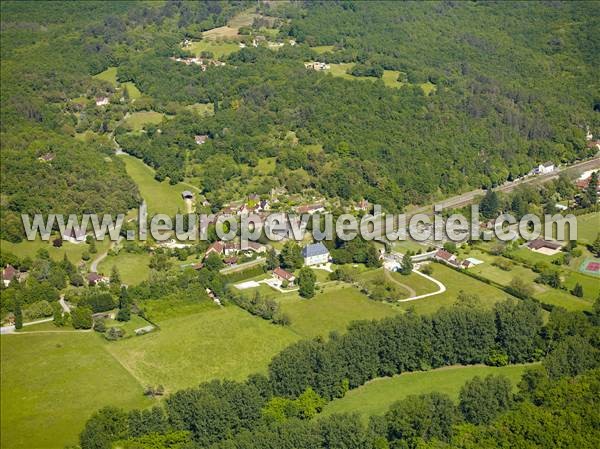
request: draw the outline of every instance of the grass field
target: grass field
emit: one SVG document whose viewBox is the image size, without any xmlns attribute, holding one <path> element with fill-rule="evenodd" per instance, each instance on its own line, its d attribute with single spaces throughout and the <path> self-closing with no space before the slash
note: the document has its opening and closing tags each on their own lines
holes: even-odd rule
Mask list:
<svg viewBox="0 0 600 449">
<path fill-rule="evenodd" d="M 147 279 L 150 271 L 149 264 L 151 256 L 149 253 L 133 254 L 135 253 L 128 253 L 122 250 L 115 256 L 108 255 L 98 266 L 98 272 L 109 275 L 113 266 L 116 266 L 123 282 L 128 285 L 135 285 Z"/>
<path fill-rule="evenodd" d="M 504 367 L 491 367 L 480 365 L 474 366 L 453 366 L 430 371 L 406 373 L 389 378 L 381 378 L 375 379 L 356 389 L 349 391 L 344 398 L 334 400 L 327 405 L 320 416 L 326 416 L 336 413 L 359 413 L 365 421 L 371 416 L 384 414 L 394 402 L 405 398 L 410 395 L 426 394 L 434 391 L 447 394 L 456 401 L 461 388 L 466 381 L 476 376 L 486 376 L 490 374 L 507 376 L 515 387 L 527 365 L 512 365 Z"/>
<path fill-rule="evenodd" d="M 323 46 L 319 46 L 311 47 L 312 50 L 319 54 L 322 54 L 328 52 L 333 52 L 335 47 L 332 45 L 321 45 Z"/>
<path fill-rule="evenodd" d="M 387 70 L 385 70 L 382 79 L 386 86 L 396 88 L 402 87 L 403 83 L 398 81 L 398 76 L 399 78 L 400 73 L 399 71 Z"/>
<path fill-rule="evenodd" d="M 143 396 L 143 386 L 104 349 L 110 344 L 93 332 L 83 333 L 70 332 L 4 336 L 0 337 L 1 351 L 1 445 L 3 449 L 59 448 L 77 443 L 79 434 L 85 422 L 94 411 L 106 405 L 128 408 L 145 407 L 151 405 L 153 401 Z"/>
<path fill-rule="evenodd" d="M 21 258 L 28 257 L 35 258 L 38 250 L 43 248 L 47 250 L 53 260 L 62 260 L 65 254 L 71 262 L 75 264 L 79 262 L 83 253 L 89 250 L 89 246 L 85 243 L 75 244 L 67 242 L 63 243 L 62 247 L 58 248 L 53 246 L 52 241 L 55 237 L 51 237 L 50 241 L 46 242 L 38 238 L 34 241 L 23 241 L 19 243 L 14 243 L 2 240 L 0 246 L 2 252 L 9 252 Z M 105 251 L 111 242 L 107 239 L 103 241 L 96 241 L 96 247 L 99 253 Z M 92 260 L 95 255 L 91 254 Z"/>
<path fill-rule="evenodd" d="M 143 198 L 146 200 L 149 214 L 156 213 L 164 213 L 172 216 L 179 211 L 183 213 L 186 209 L 180 193 L 184 190 L 190 189 L 180 184 L 174 186 L 170 185 L 168 181 L 159 182 L 154 179 L 154 170 L 139 159 L 128 155 L 122 155 L 128 175 L 132 178 L 137 185 Z"/>
<path fill-rule="evenodd" d="M 144 385 L 155 385 L 162 384 L 170 392 L 216 378 L 241 380 L 250 374 L 256 372 L 266 372 L 266 368 L 272 357 L 298 338 L 293 332 L 286 328 L 277 326 L 253 316 L 234 306 L 183 316 L 179 316 L 160 322 L 161 330 L 144 336 L 115 342 L 106 348 Z"/>
<path fill-rule="evenodd" d="M 115 87 L 116 87 L 118 83 L 117 80 L 117 67 L 109 67 L 104 71 L 97 74 L 93 76 L 94 78 L 109 82 L 110 83 Z"/>
<path fill-rule="evenodd" d="M 131 113 L 126 119 L 126 123 L 131 126 L 134 131 L 141 131 L 145 124 L 160 124 L 163 120 L 165 118 L 164 114 L 158 112 L 152 111 L 141 111 Z"/>
<path fill-rule="evenodd" d="M 591 214 L 581 215 L 577 217 L 578 240 L 584 243 L 591 244 L 595 240 L 599 233 L 600 225 L 600 212 L 596 212 Z"/>
<path fill-rule="evenodd" d="M 290 329 L 305 337 L 313 337 L 319 335 L 327 337 L 332 330 L 343 332 L 352 321 L 367 319 L 379 319 L 401 313 L 398 309 L 388 304 L 371 300 L 351 286 L 342 284 L 338 285 L 332 284 L 326 286 L 324 292 L 318 294 L 312 299 L 303 299 L 294 293 L 276 297 L 282 305 L 282 310 L 290 316 L 291 320 Z"/>
<path fill-rule="evenodd" d="M 239 43 L 237 42 L 218 42 L 206 39 L 201 41 L 193 42 L 185 48 L 192 52 L 196 56 L 200 56 L 201 52 L 206 51 L 212 52 L 215 58 L 219 59 L 232 53 L 240 50 Z M 237 36 L 237 29 L 234 33 L 232 30 L 230 36 Z M 229 27 L 221 27 L 225 29 Z"/>
<path fill-rule="evenodd" d="M 130 82 L 125 82 L 127 83 L 123 83 L 123 87 L 126 88 L 129 95 L 130 99 L 134 100 L 140 98 L 142 94 L 135 84 L 136 83 Z"/>
<path fill-rule="evenodd" d="M 193 111 L 201 116 L 210 116 L 214 115 L 214 105 L 211 103 L 197 103 L 190 105 L 186 106 L 186 108 Z"/>
<path fill-rule="evenodd" d="M 433 265 L 433 273 L 431 276 L 441 282 L 446 286 L 447 290 L 443 293 L 414 301 L 404 303 L 400 303 L 400 307 L 406 310 L 412 307 L 418 313 L 426 314 L 434 312 L 443 306 L 448 306 L 454 303 L 460 291 L 477 294 L 480 298 L 483 307 L 492 307 L 496 302 L 501 301 L 510 296 L 501 290 L 456 271 L 442 264 L 437 263 Z"/>
</svg>

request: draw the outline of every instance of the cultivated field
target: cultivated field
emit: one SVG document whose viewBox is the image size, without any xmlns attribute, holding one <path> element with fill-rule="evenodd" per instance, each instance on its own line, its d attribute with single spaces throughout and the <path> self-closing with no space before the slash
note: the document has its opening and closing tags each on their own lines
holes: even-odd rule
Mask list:
<svg viewBox="0 0 600 449">
<path fill-rule="evenodd" d="M 492 367 L 480 365 L 474 366 L 454 366 L 428 371 L 405 373 L 389 378 L 381 378 L 375 379 L 356 389 L 349 391 L 344 398 L 331 401 L 324 409 L 321 416 L 326 416 L 336 413 L 359 413 L 365 421 L 371 416 L 384 414 L 394 402 L 405 398 L 410 395 L 426 394 L 434 391 L 447 394 L 456 400 L 461 388 L 466 381 L 476 376 L 486 376 L 490 374 L 507 376 L 515 387 L 527 365 L 512 365 L 504 367 Z"/>
</svg>

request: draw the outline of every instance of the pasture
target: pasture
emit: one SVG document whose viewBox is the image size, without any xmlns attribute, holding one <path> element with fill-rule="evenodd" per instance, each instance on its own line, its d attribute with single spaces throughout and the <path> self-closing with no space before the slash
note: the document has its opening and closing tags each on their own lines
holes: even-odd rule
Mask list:
<svg viewBox="0 0 600 449">
<path fill-rule="evenodd" d="M 491 374 L 496 375 L 503 375 L 509 378 L 515 388 L 522 374 L 528 365 L 511 365 L 503 367 L 492 367 L 480 365 L 472 366 L 452 366 L 429 371 L 409 372 L 386 378 L 377 378 L 356 389 L 349 391 L 345 397 L 335 400 L 326 405 L 320 416 L 327 416 L 337 413 L 359 413 L 365 422 L 371 416 L 384 414 L 394 402 L 401 400 L 410 395 L 416 395 L 430 393 L 434 391 L 447 394 L 456 402 L 460 391 L 465 382 L 476 376 L 484 377 Z"/>
<path fill-rule="evenodd" d="M 588 244 L 590 244 L 596 239 L 600 232 L 600 212 L 596 212 L 594 213 L 577 216 L 578 241 Z"/>
<path fill-rule="evenodd" d="M 310 48 L 314 51 L 318 54 L 322 54 L 328 52 L 333 52 L 335 48 L 335 46 L 331 45 L 324 45 L 320 46 L 316 46 Z"/>
<path fill-rule="evenodd" d="M 126 82 L 122 84 L 122 85 L 125 90 L 126 88 L 130 99 L 135 100 L 141 97 L 142 95 L 140 91 L 135 84 L 136 83 L 130 82 Z"/>
<path fill-rule="evenodd" d="M 132 130 L 138 132 L 142 130 L 146 124 L 152 124 L 157 125 L 161 123 L 165 117 L 165 115 L 161 113 L 153 111 L 140 111 L 138 112 L 134 112 L 128 115 L 125 120 L 126 124 L 131 125 Z"/>
<path fill-rule="evenodd" d="M 128 155 L 119 156 L 123 159 L 128 174 L 138 186 L 141 195 L 146 201 L 149 214 L 158 213 L 164 213 L 172 216 L 178 212 L 184 213 L 186 209 L 184 202 L 181 196 L 181 192 L 190 189 L 180 183 L 174 186 L 170 185 L 168 181 L 159 182 L 154 179 L 154 169 L 148 166 L 141 160 L 135 157 Z"/>
<path fill-rule="evenodd" d="M 129 253 L 123 250 L 116 255 L 109 255 L 101 261 L 98 267 L 98 272 L 109 275 L 113 266 L 117 267 L 123 283 L 130 285 L 135 285 L 147 279 L 150 272 L 149 263 L 151 258 L 150 254 L 146 252 L 138 254 L 134 253 Z"/>
<path fill-rule="evenodd" d="M 9 252 L 21 258 L 29 257 L 35 259 L 37 252 L 41 249 L 46 249 L 53 260 L 62 260 L 65 254 L 72 263 L 76 264 L 81 260 L 84 253 L 89 251 L 89 245 L 85 243 L 74 244 L 69 242 L 63 242 L 62 247 L 53 247 L 52 240 L 59 235 L 50 237 L 50 241 L 42 241 L 39 237 L 32 241 L 25 240 L 18 243 L 9 242 L 4 240 L 0 241 L 0 247 L 2 252 Z M 110 243 L 107 238 L 103 241 L 96 241 L 96 247 L 99 254 L 107 249 Z M 90 254 L 92 260 L 96 255 Z"/>
<path fill-rule="evenodd" d="M 214 115 L 214 104 L 210 103 L 194 103 L 194 104 L 186 106 L 186 109 L 190 110 L 199 115 L 203 117 L 208 116 L 210 116 Z"/>
<path fill-rule="evenodd" d="M 239 43 L 235 41 L 219 41 L 209 40 L 208 38 L 200 41 L 194 42 L 184 48 L 191 51 L 197 58 L 204 51 L 212 52 L 215 58 L 220 59 L 232 53 L 240 50 Z M 237 36 L 237 28 L 233 35 L 233 36 Z M 229 27 L 221 27 L 225 29 Z"/>
<path fill-rule="evenodd" d="M 143 386 L 114 358 L 105 349 L 108 344 L 102 337 L 92 332 L 77 332 L 49 333 L 10 335 L 0 337 L 1 351 L 1 446 L 7 449 L 58 448 L 78 444 L 78 435 L 85 422 L 94 411 L 106 405 L 111 405 L 128 409 L 151 406 L 153 401 L 143 396 Z"/>
<path fill-rule="evenodd" d="M 163 385 L 168 393 L 213 379 L 229 379 L 242 380 L 250 374 L 257 372 L 265 372 L 271 358 L 299 338 L 290 330 L 253 316 L 235 306 L 230 306 L 188 315 L 176 316 L 159 322 L 160 330 L 143 336 L 114 342 L 106 348 L 130 372 L 144 385 Z"/>
<path fill-rule="evenodd" d="M 94 78 L 105 81 L 111 84 L 115 87 L 117 87 L 118 83 L 117 78 L 117 72 L 118 68 L 116 67 L 110 67 L 105 70 L 93 76 L 93 78 Z"/>
</svg>

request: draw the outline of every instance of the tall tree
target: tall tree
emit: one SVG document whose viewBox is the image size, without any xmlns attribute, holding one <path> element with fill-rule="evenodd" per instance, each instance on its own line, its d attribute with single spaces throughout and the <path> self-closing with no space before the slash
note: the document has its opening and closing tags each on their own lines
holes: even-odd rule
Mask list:
<svg viewBox="0 0 600 449">
<path fill-rule="evenodd" d="M 308 298 L 312 298 L 315 293 L 315 288 L 316 276 L 314 272 L 311 268 L 307 267 L 303 267 L 300 271 L 298 278 L 299 288 L 299 293 L 301 297 Z"/>
<path fill-rule="evenodd" d="M 21 329 L 23 326 L 23 317 L 21 305 L 20 300 L 17 299 L 15 302 L 14 312 L 15 318 L 15 329 Z"/>
</svg>

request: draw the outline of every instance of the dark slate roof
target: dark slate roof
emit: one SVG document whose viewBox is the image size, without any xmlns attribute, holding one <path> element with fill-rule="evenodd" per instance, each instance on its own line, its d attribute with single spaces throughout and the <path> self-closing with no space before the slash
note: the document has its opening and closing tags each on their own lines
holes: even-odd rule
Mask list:
<svg viewBox="0 0 600 449">
<path fill-rule="evenodd" d="M 329 252 L 322 242 L 319 242 L 314 244 L 310 244 L 302 248 L 302 256 L 306 258 L 307 257 L 311 257 L 321 255 L 328 254 Z"/>
</svg>

